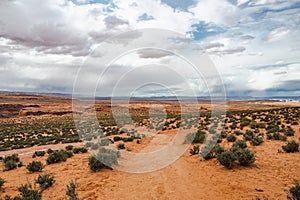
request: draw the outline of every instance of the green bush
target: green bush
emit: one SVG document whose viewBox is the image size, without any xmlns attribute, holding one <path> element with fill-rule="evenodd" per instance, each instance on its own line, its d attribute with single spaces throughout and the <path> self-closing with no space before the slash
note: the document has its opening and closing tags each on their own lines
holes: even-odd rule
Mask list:
<svg viewBox="0 0 300 200">
<path fill-rule="evenodd" d="M 50 154 L 54 152 L 50 147 L 47 151 L 47 154 Z"/>
<path fill-rule="evenodd" d="M 44 167 L 44 165 L 39 161 L 33 161 L 29 163 L 26 167 L 26 169 L 30 172 L 41 172 Z"/>
<path fill-rule="evenodd" d="M 220 154 L 226 150 L 220 145 L 218 144 L 214 146 L 216 147 L 213 148 L 214 153 L 215 151 L 216 156 Z"/>
<path fill-rule="evenodd" d="M 4 163 L 10 160 L 11 160 L 17 163 L 18 162 L 20 162 L 20 159 L 17 154 L 12 154 L 14 155 L 6 156 L 3 161 Z"/>
<path fill-rule="evenodd" d="M 245 140 L 239 140 L 237 141 L 233 144 L 232 149 L 243 149 L 247 148 L 247 145 Z"/>
<path fill-rule="evenodd" d="M 21 185 L 18 189 L 19 192 L 21 196 L 14 197 L 13 200 L 41 200 L 42 198 L 42 193 L 37 190 L 33 189 L 31 184 L 24 184 L 26 185 Z"/>
<path fill-rule="evenodd" d="M 9 160 L 5 162 L 4 165 L 6 170 L 11 170 L 17 168 L 17 163 L 13 160 Z"/>
<path fill-rule="evenodd" d="M 49 155 L 46 161 L 48 163 L 46 164 L 51 164 L 60 162 L 68 160 L 66 159 L 70 157 L 73 155 L 72 152 L 60 151 L 54 151 L 53 153 L 49 154 Z"/>
<path fill-rule="evenodd" d="M 44 151 L 35 151 L 33 155 L 33 157 L 38 156 L 38 157 L 42 157 L 47 153 Z"/>
<path fill-rule="evenodd" d="M 226 139 L 227 139 L 228 142 L 235 142 L 236 140 L 236 136 L 233 135 L 233 134 L 229 134 L 231 135 L 228 135 Z"/>
<path fill-rule="evenodd" d="M 117 145 L 117 147 L 120 151 L 120 149 L 125 149 L 125 144 L 123 143 L 121 143 Z"/>
<path fill-rule="evenodd" d="M 217 156 L 217 160 L 220 164 L 224 166 L 228 169 L 232 169 L 234 161 L 235 161 L 235 156 L 233 152 L 228 150 L 225 150 L 225 151 L 218 155 Z"/>
<path fill-rule="evenodd" d="M 189 151 L 191 155 L 194 155 L 199 154 L 200 150 L 200 149 L 199 145 L 195 145 L 189 150 L 191 151 Z"/>
<path fill-rule="evenodd" d="M 19 162 L 17 166 L 19 167 L 19 168 L 24 166 L 22 162 Z"/>
<path fill-rule="evenodd" d="M 288 153 L 297 152 L 299 151 L 299 143 L 298 143 L 294 140 L 290 141 L 288 141 L 286 145 L 282 146 L 282 149 L 286 152 Z"/>
<path fill-rule="evenodd" d="M 238 161 L 240 165 L 244 166 L 248 166 L 255 162 L 256 158 L 255 160 L 255 153 L 250 151 L 251 150 L 245 149 L 240 149 L 235 152 L 236 158 Z"/>
<path fill-rule="evenodd" d="M 286 136 L 294 136 L 295 132 L 292 128 L 288 128 L 288 129 L 285 133 Z"/>
<path fill-rule="evenodd" d="M 251 145 L 254 146 L 258 146 L 263 143 L 263 138 L 261 137 L 255 136 L 257 137 L 252 138 L 250 142 Z"/>
<path fill-rule="evenodd" d="M 73 150 L 74 146 L 73 145 L 69 145 L 64 148 L 68 151 L 69 151 Z"/>
<path fill-rule="evenodd" d="M 123 138 L 119 136 L 115 136 L 113 139 L 113 141 L 118 142 L 116 141 L 121 141 Z"/>
<path fill-rule="evenodd" d="M 67 185 L 66 195 L 70 197 L 68 198 L 71 200 L 79 200 L 78 194 L 77 194 L 76 190 L 78 186 L 77 183 L 72 180 L 69 185 Z"/>
<path fill-rule="evenodd" d="M 96 156 L 97 159 L 109 168 L 111 168 L 113 164 L 114 165 L 118 164 L 117 158 L 118 159 L 120 157 L 120 153 L 119 151 L 115 151 L 110 149 L 100 148 Z"/>
<path fill-rule="evenodd" d="M 294 180 L 294 186 L 289 189 L 289 192 L 288 199 L 293 200 L 300 200 L 300 186 L 298 181 L 296 180 Z"/>
<path fill-rule="evenodd" d="M 101 170 L 102 169 L 106 168 L 107 167 L 94 156 L 90 156 L 89 159 L 89 164 L 88 162 L 89 167 L 93 172 L 97 172 Z"/>
<path fill-rule="evenodd" d="M 238 136 L 241 135 L 243 135 L 243 132 L 239 131 L 234 131 L 234 134 Z"/>
<path fill-rule="evenodd" d="M 249 141 L 254 137 L 254 135 L 253 131 L 249 130 L 246 130 L 246 131 L 243 136 L 244 138 L 244 140 Z"/>
<path fill-rule="evenodd" d="M 99 148 L 99 144 L 97 143 L 91 143 L 91 149 L 94 150 L 98 149 Z"/>
<path fill-rule="evenodd" d="M 100 146 L 107 146 L 112 143 L 110 139 L 106 138 L 104 138 L 100 140 Z"/>
<path fill-rule="evenodd" d="M 285 141 L 287 140 L 287 137 L 284 135 L 279 134 L 281 133 L 276 132 L 274 134 L 273 132 L 272 139 L 276 140 L 280 140 Z"/>
<path fill-rule="evenodd" d="M 82 153 L 86 153 L 88 150 L 84 147 L 77 147 L 79 148 L 74 148 L 73 151 L 74 154 L 77 154 L 81 152 Z"/>
<path fill-rule="evenodd" d="M 39 175 L 37 179 L 34 181 L 39 184 L 42 191 L 52 186 L 55 182 L 54 177 L 48 174 L 43 174 L 45 175 Z"/>
<path fill-rule="evenodd" d="M 185 142 L 185 144 L 192 143 L 203 143 L 205 139 L 206 135 L 205 132 L 199 131 L 194 133 L 189 133 L 185 138 L 184 144 Z"/>
<path fill-rule="evenodd" d="M 201 156 L 206 160 L 214 158 L 220 154 L 225 151 L 223 147 L 218 144 L 217 144 L 213 147 L 211 146 L 215 144 L 209 144 L 205 146 L 201 149 L 200 156 Z"/>
<path fill-rule="evenodd" d="M 2 190 L 4 185 L 6 181 L 2 178 L 0 176 L 0 190 Z"/>
<path fill-rule="evenodd" d="M 134 139 L 134 137 L 125 138 L 127 137 L 123 138 L 122 137 L 123 142 L 132 142 Z"/>
<path fill-rule="evenodd" d="M 3 160 L 5 169 L 7 170 L 11 170 L 17 168 L 18 165 L 21 165 L 22 167 L 22 162 L 21 164 L 20 159 L 17 154 L 12 154 L 14 155 L 6 156 Z"/>
</svg>

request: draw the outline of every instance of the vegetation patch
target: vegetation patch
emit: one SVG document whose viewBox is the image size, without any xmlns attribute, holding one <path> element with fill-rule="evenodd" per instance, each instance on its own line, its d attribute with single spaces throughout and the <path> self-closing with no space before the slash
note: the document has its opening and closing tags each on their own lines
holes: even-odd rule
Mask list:
<svg viewBox="0 0 300 200">
<path fill-rule="evenodd" d="M 288 141 L 286 145 L 282 146 L 282 149 L 286 152 L 288 153 L 299 152 L 299 143 L 298 143 L 294 140 L 290 141 Z"/>
<path fill-rule="evenodd" d="M 42 163 L 43 162 L 37 161 L 33 161 L 29 163 L 26 167 L 27 170 L 32 173 L 33 172 L 41 172 L 43 170 L 44 166 Z"/>
<path fill-rule="evenodd" d="M 54 177 L 48 174 L 43 174 L 45 175 L 39 175 L 37 179 L 34 181 L 40 185 L 41 192 L 42 191 L 43 191 L 48 188 L 52 186 L 55 182 Z"/>
</svg>

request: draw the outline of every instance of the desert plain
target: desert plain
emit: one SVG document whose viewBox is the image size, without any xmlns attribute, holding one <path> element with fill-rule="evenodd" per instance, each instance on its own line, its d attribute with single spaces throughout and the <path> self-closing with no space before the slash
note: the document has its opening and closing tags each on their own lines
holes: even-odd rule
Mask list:
<svg viewBox="0 0 300 200">
<path fill-rule="evenodd" d="M 66 186 L 73 180 L 77 185 L 76 191 L 79 198 L 88 200 L 101 199 L 124 199 L 128 200 L 153 199 L 173 200 L 194 199 L 287 199 L 288 191 L 293 184 L 293 180 L 300 180 L 300 152 L 286 153 L 281 147 L 291 140 L 299 142 L 300 134 L 300 102 L 260 101 L 256 100 L 246 101 L 228 101 L 226 105 L 226 114 L 223 126 L 218 129 L 221 133 L 217 143 L 226 149 L 231 148 L 234 142 L 228 140 L 229 135 L 235 136 L 235 140 L 245 140 L 247 131 L 253 133 L 253 137 L 260 137 L 264 141 L 253 145 L 251 138 L 246 140 L 247 148 L 255 153 L 255 162 L 248 166 L 242 166 L 235 162 L 232 169 L 227 169 L 218 162 L 216 158 L 205 159 L 197 155 L 191 155 L 189 150 L 195 145 L 203 144 L 191 144 L 181 156 L 167 166 L 151 172 L 139 173 L 131 173 L 114 169 L 103 169 L 94 173 L 89 167 L 89 159 L 94 145 L 88 144 L 88 152 L 75 154 L 62 163 L 46 164 L 47 153 L 43 156 L 33 156 L 34 152 L 41 151 L 64 149 L 68 146 L 82 147 L 92 140 L 85 137 L 85 141 L 78 135 L 73 121 L 72 100 L 68 98 L 27 95 L 0 95 L 0 156 L 3 158 L 16 153 L 24 165 L 11 170 L 6 170 L 3 161 L 0 161 L 0 177 L 4 179 L 5 183 L 0 192 L 0 198 L 4 199 L 6 195 L 15 196 L 19 194 L 18 187 L 23 184 L 30 183 L 39 191 L 39 186 L 33 183 L 39 174 L 49 174 L 54 177 L 55 181 L 53 185 L 42 192 L 42 198 L 48 200 L 59 199 L 70 199 L 66 194 Z M 128 108 L 135 125 L 121 128 L 114 124 L 109 100 L 96 100 L 95 110 L 104 135 L 111 140 L 110 146 L 124 145 L 120 152 L 125 151 L 137 153 L 142 152 L 156 150 L 171 142 L 179 129 L 189 130 L 194 127 L 187 127 L 189 120 L 181 120 L 178 102 L 163 100 L 158 101 L 142 100 L 135 100 L 131 102 L 129 108 L 120 101 L 118 105 L 120 109 Z M 209 117 L 211 106 L 209 101 L 198 101 L 200 103 L 191 105 L 192 110 L 201 113 L 200 117 L 195 128 L 210 135 L 209 131 L 212 123 Z M 165 109 L 166 120 L 155 123 L 149 119 L 149 109 L 158 106 Z M 43 171 L 30 173 L 25 167 L 32 161 L 41 161 L 44 165 Z M 131 140 L 123 139 L 131 137 L 129 131 L 134 131 L 135 137 Z M 117 140 L 115 136 L 119 136 L 122 140 Z"/>
</svg>

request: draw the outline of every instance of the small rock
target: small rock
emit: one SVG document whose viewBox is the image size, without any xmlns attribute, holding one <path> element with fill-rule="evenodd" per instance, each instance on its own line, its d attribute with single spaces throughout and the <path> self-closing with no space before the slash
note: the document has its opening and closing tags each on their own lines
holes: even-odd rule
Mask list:
<svg viewBox="0 0 300 200">
<path fill-rule="evenodd" d="M 255 188 L 255 190 L 259 192 L 263 192 L 263 189 L 259 188 Z"/>
</svg>

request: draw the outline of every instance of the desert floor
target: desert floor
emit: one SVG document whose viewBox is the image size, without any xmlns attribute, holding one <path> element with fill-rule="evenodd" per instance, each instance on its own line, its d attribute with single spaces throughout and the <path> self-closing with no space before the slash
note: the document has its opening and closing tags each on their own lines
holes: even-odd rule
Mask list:
<svg viewBox="0 0 300 200">
<path fill-rule="evenodd" d="M 164 168 L 153 172 L 137 174 L 105 169 L 95 173 L 91 172 L 88 166 L 88 161 L 89 153 L 75 155 L 64 162 L 45 166 L 43 172 L 29 173 L 25 167 L 9 171 L 4 171 L 4 168 L 0 162 L 0 176 L 6 180 L 5 186 L 0 193 L 0 198 L 7 194 L 13 196 L 18 194 L 17 187 L 28 182 L 32 184 L 39 174 L 47 173 L 54 176 L 56 181 L 54 185 L 43 192 L 43 199 L 68 199 L 65 194 L 66 192 L 66 185 L 72 180 L 76 180 L 78 187 L 77 191 L 80 199 L 92 200 L 97 199 L 126 199 L 130 200 L 139 199 L 179 199 L 253 199 L 266 197 L 269 199 L 286 199 L 288 190 L 292 184 L 294 179 L 300 180 L 300 152 L 294 153 L 283 153 L 277 151 L 287 142 L 281 141 L 271 141 L 267 140 L 259 146 L 250 146 L 249 149 L 256 151 L 256 161 L 253 166 L 248 167 L 236 166 L 230 171 L 217 163 L 216 159 L 208 160 L 204 160 L 197 156 L 190 156 L 188 149 L 180 158 L 170 165 Z M 9 99 L 3 97 L 1 101 L 2 105 L 8 102 L 12 104 L 41 104 L 40 110 L 44 111 L 46 115 L 54 114 L 50 112 L 71 111 L 70 100 L 66 99 L 54 99 L 49 98 L 31 99 L 24 97 L 21 101 L 19 97 L 9 97 Z M 260 102 L 234 101 L 227 104 L 227 110 L 233 110 L 280 107 L 291 106 L 300 106 L 299 103 L 267 102 Z M 34 160 L 40 160 L 45 164 L 46 157 L 31 158 L 32 153 L 37 150 L 45 150 L 49 148 L 56 149 L 64 148 L 65 144 L 57 144 L 0 152 L 0 156 L 5 156 L 14 153 L 18 153 L 24 165 Z M 128 145 L 128 148 L 138 151 L 144 148 L 150 144 L 148 137 L 147 139 L 141 139 L 140 144 L 133 143 Z M 169 141 L 173 134 L 169 131 L 164 131 L 158 135 L 164 134 L 163 139 L 157 141 L 156 145 L 162 145 Z M 21 112 L 9 115 L 7 111 L 4 114 L 10 118 L 24 117 L 26 109 Z M 294 128 L 295 132 L 295 140 L 300 137 L 299 125 Z M 84 144 L 76 143 L 75 146 L 81 146 Z M 209 108 L 208 102 L 205 106 Z M 60 114 L 70 114 L 68 112 Z"/>
</svg>

